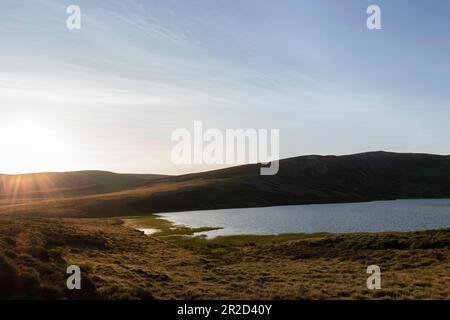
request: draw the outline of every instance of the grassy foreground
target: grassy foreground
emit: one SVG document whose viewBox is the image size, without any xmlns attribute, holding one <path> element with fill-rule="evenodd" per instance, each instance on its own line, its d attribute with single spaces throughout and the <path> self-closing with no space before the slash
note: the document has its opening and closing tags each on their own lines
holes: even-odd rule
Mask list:
<svg viewBox="0 0 450 320">
<path fill-rule="evenodd" d="M 172 226 L 169 222 L 151 216 L 143 218 L 120 219 L 116 218 L 89 219 L 10 217 L 0 217 L 0 298 L 97 299 L 450 299 L 450 230 L 441 230 L 406 233 L 351 234 L 342 235 L 326 234 L 289 234 L 274 236 L 241 236 L 221 237 L 209 240 L 199 237 L 185 237 L 195 232 L 207 230 Z M 66 289 L 66 267 L 73 263 L 82 267 L 82 290 L 70 291 Z M 373 264 L 380 265 L 382 272 L 382 289 L 370 291 L 366 287 L 366 267 Z M 158 233 L 148 236 L 134 229 L 139 226 L 160 229 Z"/>
</svg>

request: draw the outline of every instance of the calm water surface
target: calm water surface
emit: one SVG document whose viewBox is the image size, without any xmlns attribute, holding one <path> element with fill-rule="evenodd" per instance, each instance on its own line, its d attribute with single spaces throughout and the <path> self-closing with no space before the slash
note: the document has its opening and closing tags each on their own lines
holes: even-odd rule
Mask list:
<svg viewBox="0 0 450 320">
<path fill-rule="evenodd" d="M 381 201 L 361 203 L 309 205 L 283 206 L 260 208 L 230 209 L 182 212 L 159 214 L 158 215 L 177 224 L 192 227 L 220 227 L 224 229 L 203 232 L 197 234 L 212 237 L 223 235 L 252 234 L 262 235 L 267 234 L 292 233 L 332 232 L 336 233 L 355 232 L 404 231 L 450 228 L 450 199 L 433 199 L 431 200 L 409 200 Z"/>
</svg>

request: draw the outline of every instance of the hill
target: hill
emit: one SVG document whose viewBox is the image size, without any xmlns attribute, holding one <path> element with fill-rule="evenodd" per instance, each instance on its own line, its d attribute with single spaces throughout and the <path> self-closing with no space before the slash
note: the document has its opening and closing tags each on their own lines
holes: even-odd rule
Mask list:
<svg viewBox="0 0 450 320">
<path fill-rule="evenodd" d="M 128 176 L 123 177 L 115 183 L 111 180 L 104 184 L 94 181 L 100 181 L 99 175 L 89 175 L 93 185 L 104 185 L 118 190 L 109 193 L 95 194 L 89 192 L 82 195 L 55 199 L 49 198 L 39 201 L 15 201 L 13 206 L 11 200 L 0 201 L 0 212 L 29 213 L 36 213 L 48 215 L 83 216 L 116 216 L 175 211 L 265 206 L 384 200 L 406 198 L 440 198 L 450 197 L 450 156 L 423 154 L 410 154 L 379 152 L 371 152 L 358 154 L 341 156 L 303 156 L 281 160 L 279 173 L 274 176 L 261 176 L 259 172 L 260 164 L 247 165 L 200 173 L 156 179 Z M 70 184 L 75 189 L 78 184 L 73 180 Z M 61 183 L 59 188 L 64 189 L 68 184 Z M 97 188 L 103 191 L 108 188 Z"/>
<path fill-rule="evenodd" d="M 79 171 L 75 172 L 49 173 L 42 173 L 11 175 L 0 174 L 0 199 L 14 198 L 18 199 L 51 198 L 106 193 L 135 188 L 144 185 L 153 180 L 162 178 L 167 176 L 160 175 L 142 174 L 120 174 L 102 171 Z"/>
<path fill-rule="evenodd" d="M 352 202 L 409 198 L 429 198 L 450 197 L 450 156 L 423 154 L 410 154 L 379 152 L 368 152 L 359 154 L 340 156 L 303 156 L 281 160 L 279 173 L 274 176 L 259 176 L 260 165 L 249 165 L 171 178 L 172 183 L 182 184 L 188 182 L 199 181 L 199 186 L 189 186 L 168 192 L 161 192 L 135 202 L 131 205 L 140 211 L 168 211 L 265 206 L 344 202 Z"/>
<path fill-rule="evenodd" d="M 184 237 L 200 230 L 176 225 L 153 216 L 126 218 L 122 216 L 163 211 L 310 203 L 341 202 L 404 198 L 450 197 L 450 158 L 445 156 L 375 152 L 344 156 L 307 156 L 281 160 L 279 174 L 275 176 L 259 176 L 259 165 L 250 165 L 174 177 L 138 175 L 123 175 L 97 171 L 13 176 L 2 176 L 2 190 L 0 202 L 0 299 L 303 299 L 446 299 L 450 297 L 448 288 L 450 260 L 450 230 L 435 230 L 404 233 L 394 232 L 339 234 L 318 233 L 314 234 L 247 235 L 220 237 L 210 240 L 200 237 Z M 66 267 L 75 264 L 83 270 L 83 290 L 66 290 Z M 383 269 L 382 290 L 367 290 L 365 285 L 367 280 L 366 267 L 375 263 Z M 145 220 L 148 227 L 160 230 L 149 236 L 135 229 L 135 220 Z M 121 216 L 117 218 L 92 218 L 101 217 Z"/>
</svg>

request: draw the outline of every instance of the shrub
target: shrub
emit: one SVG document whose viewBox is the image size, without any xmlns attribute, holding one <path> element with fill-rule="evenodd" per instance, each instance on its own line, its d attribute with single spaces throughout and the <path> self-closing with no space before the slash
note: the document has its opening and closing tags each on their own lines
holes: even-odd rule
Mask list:
<svg viewBox="0 0 450 320">
<path fill-rule="evenodd" d="M 0 298 L 6 298 L 10 297 L 14 289 L 14 285 L 15 279 L 17 275 L 17 271 L 15 266 L 10 259 L 0 253 Z"/>
</svg>

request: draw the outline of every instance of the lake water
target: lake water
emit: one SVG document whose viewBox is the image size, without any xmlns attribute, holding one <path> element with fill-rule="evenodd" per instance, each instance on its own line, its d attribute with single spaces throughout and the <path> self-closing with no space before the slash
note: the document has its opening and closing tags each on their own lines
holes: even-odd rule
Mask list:
<svg viewBox="0 0 450 320">
<path fill-rule="evenodd" d="M 229 209 L 182 212 L 158 214 L 158 215 L 179 225 L 184 225 L 190 227 L 220 227 L 224 229 L 199 233 L 197 234 L 212 237 L 223 235 L 254 234 L 262 235 L 267 234 L 295 233 L 331 232 L 336 233 L 359 232 L 398 231 L 410 231 L 434 229 L 450 228 L 450 198 L 449 199 L 409 200 L 383 201 L 359 203 L 308 205 L 282 206 L 259 208 Z"/>
</svg>

